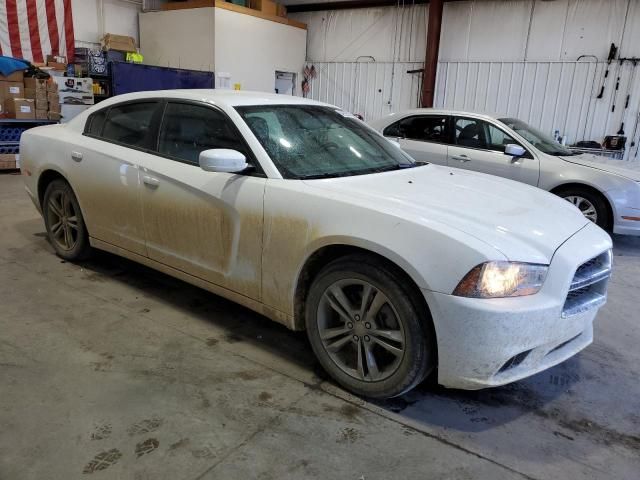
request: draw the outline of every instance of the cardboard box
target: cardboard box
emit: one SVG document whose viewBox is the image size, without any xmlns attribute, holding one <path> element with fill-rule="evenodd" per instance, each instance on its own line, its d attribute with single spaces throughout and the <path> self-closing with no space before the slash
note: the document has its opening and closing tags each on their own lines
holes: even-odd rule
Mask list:
<svg viewBox="0 0 640 480">
<path fill-rule="evenodd" d="M 35 99 L 35 109 L 38 110 L 48 110 L 48 101 L 45 99 Z"/>
<path fill-rule="evenodd" d="M 136 51 L 136 46 L 135 41 L 132 37 L 112 34 L 106 34 L 102 40 L 102 46 L 104 50 L 115 50 L 125 52 L 132 52 Z"/>
<path fill-rule="evenodd" d="M 25 88 L 24 91 L 24 98 L 47 101 L 47 94 L 46 90 L 37 90 L 29 88 Z"/>
<path fill-rule="evenodd" d="M 59 90 L 58 84 L 52 79 L 50 79 L 47 83 L 47 92 L 50 93 L 57 93 Z"/>
<path fill-rule="evenodd" d="M 278 4 L 271 0 L 250 0 L 250 8 L 261 11 L 264 14 L 276 16 L 277 14 L 277 10 Z"/>
<path fill-rule="evenodd" d="M 45 93 L 47 89 L 47 79 L 40 79 L 33 77 L 28 77 L 24 79 L 24 85 L 25 89 L 35 90 L 40 92 L 44 91 Z"/>
<path fill-rule="evenodd" d="M 62 56 L 47 55 L 47 66 L 55 70 L 61 71 L 65 71 L 67 67 L 67 61 L 66 57 Z"/>
<path fill-rule="evenodd" d="M 47 99 L 49 103 L 60 103 L 60 98 L 59 93 L 57 93 L 49 92 L 47 95 Z"/>
<path fill-rule="evenodd" d="M 40 109 L 36 108 L 35 113 L 35 118 L 41 120 L 48 120 L 48 112 L 46 108 L 44 109 Z"/>
<path fill-rule="evenodd" d="M 20 164 L 19 163 L 19 154 L 0 154 L 0 170 L 13 169 L 19 168 Z"/>
<path fill-rule="evenodd" d="M 277 4 L 277 16 L 284 18 L 288 17 L 287 16 L 287 8 L 285 5 Z"/>
<path fill-rule="evenodd" d="M 49 102 L 48 105 L 48 111 L 54 113 L 60 113 L 61 111 L 61 106 L 58 100 L 55 102 Z"/>
<path fill-rule="evenodd" d="M 22 71 L 17 71 L 7 76 L 0 75 L 0 81 L 5 82 L 17 82 L 22 83 L 24 79 L 24 72 Z"/>
<path fill-rule="evenodd" d="M 7 112 L 11 118 L 22 119 L 35 119 L 35 101 L 31 99 L 17 98 L 10 98 L 5 101 L 5 107 Z"/>
<path fill-rule="evenodd" d="M 49 112 L 48 115 L 48 119 L 52 121 L 60 121 L 62 117 L 60 113 L 53 112 Z"/>
<path fill-rule="evenodd" d="M 59 93 L 61 94 L 64 92 L 87 93 L 93 93 L 93 80 L 90 78 L 57 77 L 52 77 L 52 79 L 57 85 Z"/>
<path fill-rule="evenodd" d="M 4 101 L 10 98 L 24 98 L 24 87 L 22 83 L 18 82 L 0 82 L 0 100 Z"/>
</svg>

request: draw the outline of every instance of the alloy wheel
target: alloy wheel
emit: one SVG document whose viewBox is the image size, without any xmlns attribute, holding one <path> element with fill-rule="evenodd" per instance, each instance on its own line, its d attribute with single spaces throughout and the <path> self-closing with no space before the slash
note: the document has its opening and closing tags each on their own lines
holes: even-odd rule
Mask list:
<svg viewBox="0 0 640 480">
<path fill-rule="evenodd" d="M 392 303 L 384 293 L 367 281 L 358 279 L 345 279 L 334 282 L 326 289 L 318 305 L 317 320 L 319 335 L 325 350 L 334 363 L 344 372 L 357 379 L 369 382 L 375 382 L 387 379 L 398 369 L 405 352 L 405 330 L 401 319 Z"/>
<path fill-rule="evenodd" d="M 79 219 L 72 202 L 69 193 L 63 190 L 57 190 L 50 195 L 47 210 L 48 218 L 48 222 L 50 226 L 51 239 L 62 249 L 67 251 L 71 250 L 76 246 L 79 236 Z"/>
<path fill-rule="evenodd" d="M 581 196 L 571 195 L 563 198 L 578 207 L 584 216 L 592 222 L 597 223 L 598 217 L 597 211 L 595 207 L 592 202 Z"/>
</svg>

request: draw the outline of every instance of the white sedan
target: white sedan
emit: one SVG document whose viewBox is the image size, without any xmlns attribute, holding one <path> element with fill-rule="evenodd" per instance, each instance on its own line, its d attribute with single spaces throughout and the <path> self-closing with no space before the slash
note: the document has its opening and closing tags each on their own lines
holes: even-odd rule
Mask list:
<svg viewBox="0 0 640 480">
<path fill-rule="evenodd" d="M 372 127 L 400 143 L 403 150 L 417 160 L 495 175 L 529 184 L 551 192 L 573 203 L 590 220 L 607 230 L 620 234 L 640 235 L 640 163 L 615 160 L 593 155 L 575 153 L 552 138 L 518 119 L 498 117 L 469 112 L 429 109 L 417 109 L 387 116 L 370 123 Z"/>
<path fill-rule="evenodd" d="M 27 192 L 42 213 L 49 238 L 58 256 L 72 261 L 86 258 L 94 248 L 121 255 L 235 301 L 293 329 L 306 330 L 313 349 L 324 369 L 345 388 L 365 396 L 381 398 L 401 395 L 434 371 L 444 386 L 473 389 L 504 384 L 533 374 L 569 358 L 592 342 L 592 324 L 598 308 L 604 303 L 611 266 L 610 237 L 564 201 L 542 190 L 499 178 L 430 164 L 422 166 L 366 125 L 338 108 L 300 98 L 248 92 L 192 90 L 128 94 L 96 105 L 67 124 L 35 128 L 22 135 L 21 162 Z"/>
</svg>

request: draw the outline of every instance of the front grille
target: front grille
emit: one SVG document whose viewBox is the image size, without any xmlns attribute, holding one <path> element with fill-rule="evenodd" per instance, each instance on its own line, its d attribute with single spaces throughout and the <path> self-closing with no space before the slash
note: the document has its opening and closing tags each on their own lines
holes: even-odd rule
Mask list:
<svg viewBox="0 0 640 480">
<path fill-rule="evenodd" d="M 572 281 L 563 309 L 562 316 L 567 317 L 581 313 L 587 310 L 601 306 L 606 302 L 606 294 L 607 284 L 611 274 L 612 255 L 610 249 L 579 266 Z"/>
</svg>

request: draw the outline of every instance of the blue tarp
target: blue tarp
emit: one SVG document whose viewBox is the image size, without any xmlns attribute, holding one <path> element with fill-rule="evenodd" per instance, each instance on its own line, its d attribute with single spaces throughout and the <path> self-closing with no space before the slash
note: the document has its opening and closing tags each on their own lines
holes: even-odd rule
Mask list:
<svg viewBox="0 0 640 480">
<path fill-rule="evenodd" d="M 7 76 L 13 73 L 13 72 L 25 70 L 29 67 L 29 63 L 21 59 L 5 56 L 0 56 L 0 72 L 3 76 Z"/>
</svg>

